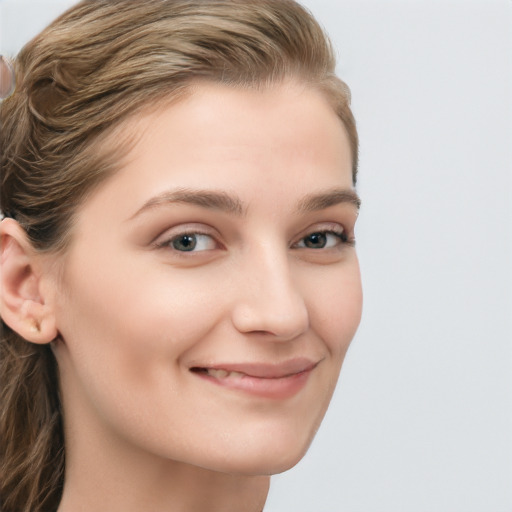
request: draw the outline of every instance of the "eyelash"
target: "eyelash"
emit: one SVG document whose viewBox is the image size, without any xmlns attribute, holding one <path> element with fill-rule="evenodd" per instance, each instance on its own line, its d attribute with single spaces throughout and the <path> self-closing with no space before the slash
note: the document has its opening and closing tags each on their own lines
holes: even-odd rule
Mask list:
<svg viewBox="0 0 512 512">
<path fill-rule="evenodd" d="M 301 237 L 299 241 L 295 243 L 290 247 L 293 249 L 309 249 L 314 251 L 327 250 L 331 250 L 345 246 L 355 247 L 355 239 L 348 237 L 345 231 L 341 228 L 331 229 L 322 229 L 314 230 Z M 156 242 L 155 245 L 158 248 L 168 248 L 181 255 L 188 253 L 193 253 L 204 252 L 212 249 L 204 249 L 199 251 L 195 250 L 196 246 L 194 245 L 191 250 L 180 250 L 172 246 L 175 242 L 186 237 L 196 237 L 195 243 L 197 243 L 197 237 L 209 237 L 217 247 L 220 245 L 216 240 L 214 235 L 197 229 L 190 229 L 176 234 L 160 242 Z M 334 246 L 314 248 L 306 246 L 306 238 L 316 236 L 314 235 L 333 236 L 339 240 Z M 328 244 L 327 240 L 325 243 Z"/>
<path fill-rule="evenodd" d="M 169 238 L 167 238 L 161 242 L 158 242 L 155 244 L 157 248 L 170 248 L 178 253 L 197 252 L 204 252 L 202 251 L 194 251 L 195 247 L 193 247 L 191 251 L 187 251 L 185 250 L 181 251 L 173 247 L 173 243 L 178 240 L 187 237 L 209 237 L 218 247 L 219 243 L 215 241 L 215 238 L 212 234 L 203 232 L 197 229 L 190 229 L 177 234 L 173 235 Z"/>
<path fill-rule="evenodd" d="M 347 235 L 344 230 L 326 229 L 321 230 L 312 231 L 300 239 L 298 243 L 294 244 L 292 247 L 297 248 L 308 248 L 314 250 L 328 249 L 332 249 L 335 247 L 323 247 L 317 248 L 307 247 L 305 240 L 308 238 L 319 235 L 327 237 L 329 236 L 333 236 L 337 238 L 340 245 L 346 245 L 353 246 L 355 242 L 353 239 L 349 239 Z M 304 244 L 303 246 L 299 246 L 300 242 Z M 326 240 L 326 244 L 328 243 Z"/>
</svg>

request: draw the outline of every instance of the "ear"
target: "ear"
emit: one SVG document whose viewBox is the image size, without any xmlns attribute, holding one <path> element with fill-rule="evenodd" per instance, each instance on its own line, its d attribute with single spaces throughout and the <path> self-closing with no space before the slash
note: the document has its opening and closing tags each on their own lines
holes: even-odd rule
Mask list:
<svg viewBox="0 0 512 512">
<path fill-rule="evenodd" d="M 15 220 L 8 218 L 0 222 L 0 313 L 3 320 L 9 327 L 29 342 L 41 344 L 49 343 L 57 337 L 57 332 L 54 312 L 45 295 L 42 283 L 44 274 L 41 256 L 33 248 L 23 228 Z"/>
</svg>

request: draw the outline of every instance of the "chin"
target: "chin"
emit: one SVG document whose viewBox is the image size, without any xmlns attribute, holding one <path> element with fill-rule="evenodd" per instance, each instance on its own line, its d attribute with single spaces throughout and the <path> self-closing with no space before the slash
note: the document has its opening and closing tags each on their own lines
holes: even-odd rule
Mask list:
<svg viewBox="0 0 512 512">
<path fill-rule="evenodd" d="M 282 473 L 292 468 L 302 459 L 306 451 L 299 454 L 287 454 L 282 456 L 274 454 L 268 457 L 259 457 L 255 460 L 250 457 L 245 458 L 243 461 L 238 460 L 226 461 L 219 465 L 215 464 L 205 469 L 212 469 L 219 472 L 236 475 L 247 476 L 270 476 Z"/>
<path fill-rule="evenodd" d="M 307 448 L 298 454 L 287 454 L 283 456 L 278 459 L 274 456 L 272 461 L 268 461 L 266 468 L 256 468 L 261 470 L 259 471 L 255 471 L 251 474 L 256 475 L 274 475 L 282 473 L 289 470 L 299 463 L 302 459 L 306 453 Z"/>
<path fill-rule="evenodd" d="M 305 455 L 311 443 L 313 435 L 307 436 L 289 436 L 285 439 L 268 434 L 266 443 L 255 443 L 254 439 L 249 442 L 235 451 L 230 450 L 230 453 L 226 453 L 221 461 L 214 461 L 210 468 L 227 473 L 249 476 L 268 476 L 284 472 L 295 466 Z M 272 438 L 272 443 L 267 441 Z"/>
</svg>

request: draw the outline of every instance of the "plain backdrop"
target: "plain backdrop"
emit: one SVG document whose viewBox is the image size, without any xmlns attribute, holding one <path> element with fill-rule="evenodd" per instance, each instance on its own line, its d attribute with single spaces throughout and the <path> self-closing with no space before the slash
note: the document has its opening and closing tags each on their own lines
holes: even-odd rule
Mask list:
<svg viewBox="0 0 512 512">
<path fill-rule="evenodd" d="M 350 86 L 361 140 L 359 190 L 364 202 L 357 233 L 365 296 L 363 322 L 346 358 L 333 403 L 306 458 L 295 468 L 274 478 L 265 512 L 512 512 L 512 0 L 304 0 L 330 34 L 339 54 L 339 74 Z M 10 56 L 57 14 L 73 2 L 61 0 L 0 0 L 0 51 Z"/>
</svg>

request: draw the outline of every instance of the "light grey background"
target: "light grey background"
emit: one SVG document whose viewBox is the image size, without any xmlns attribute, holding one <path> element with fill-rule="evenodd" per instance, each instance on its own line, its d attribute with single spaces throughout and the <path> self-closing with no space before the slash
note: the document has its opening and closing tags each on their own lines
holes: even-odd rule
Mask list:
<svg viewBox="0 0 512 512">
<path fill-rule="evenodd" d="M 339 54 L 339 73 L 350 85 L 361 139 L 360 194 L 364 200 L 358 231 L 358 246 L 363 274 L 365 301 L 363 322 L 346 359 L 335 398 L 308 455 L 295 469 L 274 478 L 265 512 L 512 512 L 512 2 L 508 0 L 305 0 L 306 4 L 329 31 Z M 12 53 L 72 1 L 0 0 L 1 53 Z"/>
</svg>

